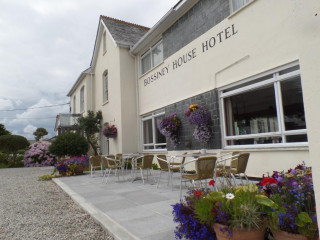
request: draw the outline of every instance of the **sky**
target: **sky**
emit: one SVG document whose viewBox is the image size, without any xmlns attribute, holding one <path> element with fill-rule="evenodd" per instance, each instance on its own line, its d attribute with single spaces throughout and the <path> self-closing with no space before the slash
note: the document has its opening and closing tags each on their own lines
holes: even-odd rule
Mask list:
<svg viewBox="0 0 320 240">
<path fill-rule="evenodd" d="M 10 133 L 24 136 L 28 139 L 34 139 L 33 132 L 40 127 L 46 128 L 49 133 L 45 138 L 50 138 L 55 136 L 54 130 L 56 115 L 60 113 L 68 113 L 70 108 L 67 94 L 82 71 L 90 66 L 100 15 L 108 16 L 152 28 L 178 1 L 178 0 L 41 0 L 0 0 L 0 121 Z"/>
</svg>

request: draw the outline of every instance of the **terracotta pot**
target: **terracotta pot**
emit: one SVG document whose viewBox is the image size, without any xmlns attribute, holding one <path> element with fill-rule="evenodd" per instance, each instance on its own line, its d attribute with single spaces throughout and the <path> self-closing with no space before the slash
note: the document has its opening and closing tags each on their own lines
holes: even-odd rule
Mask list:
<svg viewBox="0 0 320 240">
<path fill-rule="evenodd" d="M 303 235 L 299 234 L 294 234 L 279 230 L 277 231 L 272 231 L 272 232 L 274 239 L 275 240 L 309 240 L 311 239 Z M 319 238 L 315 237 L 314 240 L 318 239 Z"/>
<path fill-rule="evenodd" d="M 77 165 L 75 169 L 74 170 L 74 171 L 76 175 L 80 175 L 83 174 L 84 168 L 82 165 Z"/>
<path fill-rule="evenodd" d="M 231 234 L 231 236 L 229 233 L 227 229 L 228 229 L 228 227 L 224 225 L 216 223 L 214 223 L 213 226 L 213 228 L 216 234 L 216 236 L 218 240 L 264 240 L 265 233 L 265 229 L 257 230 L 235 229 L 232 229 Z M 221 230 L 222 228 L 222 232 Z"/>
</svg>

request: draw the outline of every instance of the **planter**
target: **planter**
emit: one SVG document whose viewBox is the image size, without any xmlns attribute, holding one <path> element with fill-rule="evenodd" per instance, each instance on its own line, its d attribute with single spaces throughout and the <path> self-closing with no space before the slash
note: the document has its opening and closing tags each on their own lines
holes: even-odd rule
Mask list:
<svg viewBox="0 0 320 240">
<path fill-rule="evenodd" d="M 279 230 L 277 231 L 272 231 L 272 232 L 274 239 L 275 240 L 314 240 L 319 239 L 316 237 L 312 239 L 300 234 L 294 234 Z"/>
<path fill-rule="evenodd" d="M 64 170 L 58 170 L 60 175 L 63 176 L 67 175 L 66 174 L 66 171 Z"/>
<path fill-rule="evenodd" d="M 74 168 L 74 173 L 77 175 L 82 175 L 84 170 L 84 167 L 81 165 L 77 165 L 75 169 Z"/>
<path fill-rule="evenodd" d="M 216 234 L 216 236 L 218 240 L 264 240 L 265 234 L 265 229 L 257 230 L 236 229 L 232 229 L 231 232 L 232 234 L 230 235 L 227 229 L 227 226 L 221 224 L 215 223 L 213 224 L 213 228 Z"/>
</svg>

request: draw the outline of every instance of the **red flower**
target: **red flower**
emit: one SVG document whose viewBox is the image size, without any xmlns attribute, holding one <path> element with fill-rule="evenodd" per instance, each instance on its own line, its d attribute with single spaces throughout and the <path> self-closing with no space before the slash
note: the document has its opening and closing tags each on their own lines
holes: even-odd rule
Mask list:
<svg viewBox="0 0 320 240">
<path fill-rule="evenodd" d="M 268 184 L 277 184 L 277 181 L 273 178 L 265 178 L 261 181 L 261 185 L 264 186 Z"/>
<path fill-rule="evenodd" d="M 198 197 L 202 195 L 202 192 L 201 191 L 197 191 L 197 189 L 194 193 L 196 197 L 197 196 Z"/>
<path fill-rule="evenodd" d="M 209 181 L 209 186 L 214 186 L 215 185 L 215 181 L 213 179 Z"/>
</svg>

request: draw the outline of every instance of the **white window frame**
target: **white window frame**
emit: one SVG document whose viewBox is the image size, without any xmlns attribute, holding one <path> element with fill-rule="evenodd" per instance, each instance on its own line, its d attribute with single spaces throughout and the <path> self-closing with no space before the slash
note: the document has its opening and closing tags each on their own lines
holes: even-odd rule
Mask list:
<svg viewBox="0 0 320 240">
<path fill-rule="evenodd" d="M 141 55 L 140 64 L 140 75 L 142 75 L 148 72 L 152 69 L 159 65 L 163 62 L 163 54 L 162 56 L 162 60 L 159 64 L 155 65 L 154 66 L 153 57 L 153 50 L 156 48 L 161 44 L 163 44 L 162 39 L 160 40 L 146 51 Z M 149 69 L 144 72 L 142 70 L 142 60 L 145 59 L 143 58 L 149 54 L 150 52 L 150 57 L 151 65 L 150 69 Z"/>
<path fill-rule="evenodd" d="M 84 91 L 85 87 L 83 86 L 80 90 L 80 113 L 84 112 L 84 101 L 85 103 L 84 98 L 84 93 L 85 95 Z"/>
<path fill-rule="evenodd" d="M 103 76 L 103 103 L 105 103 L 109 101 L 109 85 L 108 72 L 107 70 Z"/>
<path fill-rule="evenodd" d="M 236 12 L 241 9 L 245 6 L 249 4 L 251 2 L 255 0 L 247 0 L 249 1 L 245 0 L 237 0 L 240 1 L 248 1 L 245 3 L 243 3 L 243 5 L 235 10 L 234 11 L 234 6 L 233 1 L 235 0 L 229 0 L 230 10 L 231 15 L 232 13 Z"/>
<path fill-rule="evenodd" d="M 165 117 L 165 113 L 164 110 L 160 110 L 144 116 L 142 118 L 142 141 L 143 151 L 167 151 L 166 147 L 167 145 L 167 143 L 156 143 L 156 127 L 155 118 L 162 116 Z M 151 118 L 152 120 L 152 143 L 150 143 L 144 144 L 144 126 L 143 128 L 144 121 L 150 120 Z M 165 148 L 161 149 L 157 149 L 157 146 L 165 146 Z M 154 148 L 152 149 L 147 149 L 144 147 L 149 147 L 151 146 Z"/>
<path fill-rule="evenodd" d="M 219 89 L 219 95 L 221 107 L 220 110 L 222 134 L 223 138 L 222 139 L 224 149 L 245 148 L 266 148 L 270 147 L 274 148 L 283 147 L 303 147 L 308 146 L 308 142 L 304 142 L 286 143 L 286 136 L 293 135 L 300 135 L 307 134 L 307 129 L 291 130 L 285 130 L 281 88 L 280 84 L 282 80 L 283 81 L 299 76 L 301 77 L 300 70 L 296 70 L 282 75 L 278 75 L 280 71 L 296 66 L 300 66 L 298 62 L 294 62 L 289 64 L 246 79 L 237 83 L 226 86 Z M 274 85 L 278 124 L 279 130 L 276 132 L 272 132 L 253 134 L 239 135 L 227 136 L 227 126 L 225 114 L 224 98 L 225 98 L 259 88 L 266 85 L 270 85 L 270 83 Z M 282 137 L 282 143 L 263 144 L 233 145 L 228 145 L 227 142 L 229 140 L 233 140 L 257 138 L 261 138 L 262 137 Z M 272 78 L 256 83 L 250 84 L 250 82 L 256 79 L 272 74 Z M 248 82 L 248 85 L 243 87 L 226 92 L 223 91 L 231 88 Z"/>
</svg>

